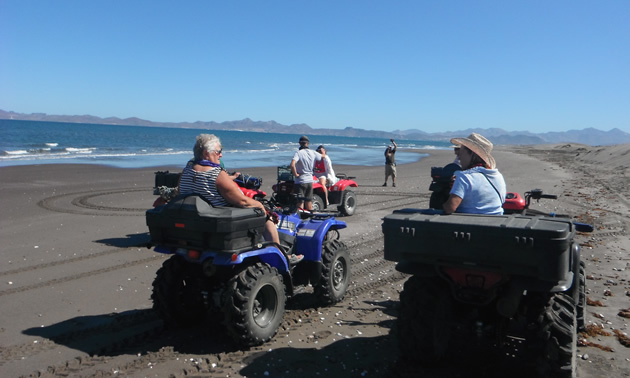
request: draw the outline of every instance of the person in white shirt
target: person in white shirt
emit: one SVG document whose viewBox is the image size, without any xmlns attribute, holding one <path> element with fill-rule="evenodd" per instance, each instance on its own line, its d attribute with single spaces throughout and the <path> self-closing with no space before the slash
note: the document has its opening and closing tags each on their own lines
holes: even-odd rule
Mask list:
<svg viewBox="0 0 630 378">
<path fill-rule="evenodd" d="M 322 155 L 322 160 L 315 162 L 314 175 L 324 188 L 325 199 L 327 207 L 329 204 L 328 197 L 328 193 L 327 186 L 335 184 L 338 180 L 333 169 L 331 160 L 326 151 L 325 147 L 321 145 L 315 150 Z"/>
<path fill-rule="evenodd" d="M 322 155 L 315 151 L 309 149 L 309 138 L 304 135 L 299 139 L 300 147 L 299 149 L 294 155 L 290 165 L 291 172 L 295 178 L 294 183 L 294 193 L 300 198 L 304 198 L 304 200 L 298 200 L 298 207 L 302 207 L 304 204 L 306 210 L 312 210 L 313 188 L 313 180 L 314 182 L 313 170 L 316 162 L 322 160 Z"/>
</svg>

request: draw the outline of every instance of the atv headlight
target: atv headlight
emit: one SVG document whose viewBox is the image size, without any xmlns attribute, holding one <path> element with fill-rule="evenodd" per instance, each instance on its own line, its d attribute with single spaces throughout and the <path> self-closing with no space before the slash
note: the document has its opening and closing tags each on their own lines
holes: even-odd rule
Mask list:
<svg viewBox="0 0 630 378">
<path fill-rule="evenodd" d="M 298 231 L 298 234 L 299 236 L 312 237 L 314 236 L 315 230 L 311 229 L 302 229 Z"/>
</svg>

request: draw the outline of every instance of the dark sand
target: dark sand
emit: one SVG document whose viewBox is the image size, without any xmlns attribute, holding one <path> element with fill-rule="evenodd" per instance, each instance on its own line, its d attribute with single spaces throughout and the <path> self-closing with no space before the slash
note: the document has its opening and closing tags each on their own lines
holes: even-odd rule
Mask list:
<svg viewBox="0 0 630 378">
<path fill-rule="evenodd" d="M 318 308 L 307 294 L 295 297 L 289 304 L 279 335 L 263 346 L 239 351 L 218 329 L 164 330 L 151 310 L 151 284 L 165 257 L 141 246 L 149 239 L 143 213 L 154 201 L 152 190 L 155 169 L 120 169 L 90 165 L 47 165 L 0 168 L 0 250 L 0 377 L 32 376 L 229 377 L 409 377 L 528 376 L 532 373 L 515 369 L 513 364 L 484 358 L 482 353 L 462 357 L 462 364 L 436 369 L 424 369 L 397 363 L 398 353 L 394 329 L 400 292 L 408 276 L 395 272 L 394 264 L 383 260 L 381 218 L 397 208 L 428 206 L 431 166 L 441 166 L 453 160 L 452 151 L 421 151 L 432 154 L 418 163 L 398 165 L 398 188 L 383 187 L 384 167 L 344 166 L 333 160 L 337 172 L 356 176 L 359 205 L 355 216 L 343 218 L 349 225 L 341 234 L 352 255 L 353 280 L 346 298 L 334 307 Z M 580 377 L 630 376 L 630 350 L 622 338 L 628 331 L 628 319 L 618 314 L 630 307 L 628 263 L 630 212 L 630 145 L 600 148 L 577 145 L 551 145 L 526 147 L 499 147 L 494 155 L 511 191 L 523 192 L 536 187 L 561 196 L 559 200 L 534 204 L 539 209 L 571 214 L 596 225 L 596 232 L 578 236 L 588 275 L 587 323 L 603 327 L 604 334 L 580 337 L 578 372 Z M 270 194 L 277 170 L 273 168 L 238 169 L 243 172 L 263 177 L 265 191 Z M 178 166 L 161 168 L 179 171 Z"/>
</svg>

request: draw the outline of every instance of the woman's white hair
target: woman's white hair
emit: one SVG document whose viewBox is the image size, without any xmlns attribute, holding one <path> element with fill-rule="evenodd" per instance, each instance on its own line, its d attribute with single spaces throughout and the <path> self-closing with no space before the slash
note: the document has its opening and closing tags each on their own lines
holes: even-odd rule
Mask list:
<svg viewBox="0 0 630 378">
<path fill-rule="evenodd" d="M 196 141 L 193 150 L 195 160 L 203 160 L 203 155 L 204 151 L 212 151 L 216 149 L 216 146 L 221 144 L 220 139 L 213 134 L 201 134 L 196 137 Z"/>
</svg>

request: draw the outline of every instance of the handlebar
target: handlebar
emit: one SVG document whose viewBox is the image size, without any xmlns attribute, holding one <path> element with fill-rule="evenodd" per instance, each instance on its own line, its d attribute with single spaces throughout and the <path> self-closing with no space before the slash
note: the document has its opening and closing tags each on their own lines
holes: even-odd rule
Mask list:
<svg viewBox="0 0 630 378">
<path fill-rule="evenodd" d="M 336 178 L 341 179 L 345 179 L 352 180 L 356 178 L 355 176 L 348 176 L 347 174 L 343 173 L 337 173 L 336 176 Z"/>
<path fill-rule="evenodd" d="M 544 194 L 539 198 L 553 199 L 557 199 L 559 197 L 556 195 L 552 195 Z"/>
<path fill-rule="evenodd" d="M 532 198 L 533 199 L 537 200 L 542 199 L 556 199 L 559 197 L 556 195 L 548 194 L 544 194 L 542 190 L 543 189 L 533 189 L 533 190 L 526 192 L 525 193 L 525 200 L 526 204 L 525 209 L 529 208 L 530 203 Z"/>
</svg>

